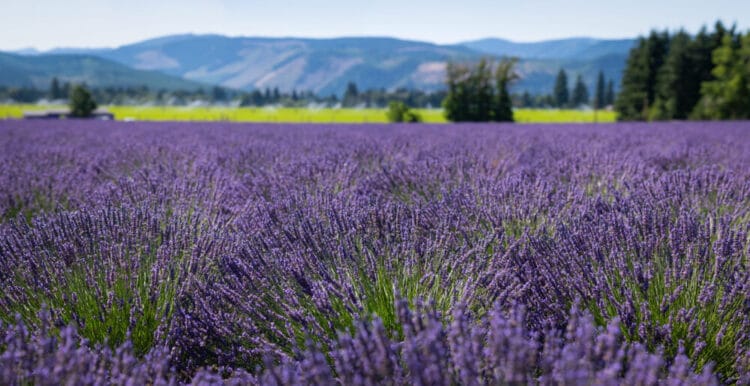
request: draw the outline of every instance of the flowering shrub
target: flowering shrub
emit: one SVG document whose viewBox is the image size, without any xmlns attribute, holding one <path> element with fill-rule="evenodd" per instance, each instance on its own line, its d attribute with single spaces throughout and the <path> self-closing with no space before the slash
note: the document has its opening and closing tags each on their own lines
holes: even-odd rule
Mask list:
<svg viewBox="0 0 750 386">
<path fill-rule="evenodd" d="M 545 126 L 460 125 L 418 126 L 379 125 L 339 126 L 6 121 L 0 123 L 0 295 L 0 377 L 8 384 L 426 384 L 750 384 L 750 277 L 750 131 L 747 123 L 696 123 L 653 125 Z"/>
</svg>

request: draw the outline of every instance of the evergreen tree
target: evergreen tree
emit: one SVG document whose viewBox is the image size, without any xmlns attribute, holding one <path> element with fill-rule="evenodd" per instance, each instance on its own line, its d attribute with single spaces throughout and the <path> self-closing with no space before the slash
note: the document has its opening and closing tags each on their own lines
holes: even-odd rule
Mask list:
<svg viewBox="0 0 750 386">
<path fill-rule="evenodd" d="M 697 109 L 700 118 L 723 119 L 750 119 L 750 32 L 743 37 L 739 38 L 731 34 L 725 34 L 721 46 L 714 51 L 713 56 L 714 68 L 712 72 L 715 79 L 704 83 L 702 89 L 703 97 Z"/>
<path fill-rule="evenodd" d="M 715 80 L 713 73 L 714 66 L 713 57 L 714 51 L 721 47 L 725 35 L 735 36 L 735 26 L 728 30 L 719 20 L 714 27 L 714 32 L 709 34 L 704 26 L 701 30 L 695 37 L 691 44 L 689 51 L 691 58 L 692 76 L 685 80 L 690 85 L 685 88 L 689 94 L 685 98 L 692 102 L 693 107 L 689 116 L 692 118 L 708 118 L 700 116 L 704 112 L 700 106 L 700 102 L 703 95 L 702 89 L 704 83 Z"/>
<path fill-rule="evenodd" d="M 579 74 L 577 77 L 575 85 L 573 90 L 572 97 L 572 103 L 573 107 L 578 107 L 587 104 L 589 100 L 589 95 L 588 90 L 585 84 L 581 75 Z"/>
<path fill-rule="evenodd" d="M 569 102 L 569 97 L 568 84 L 566 72 L 562 69 L 560 69 L 556 78 L 553 94 L 554 99 L 556 108 L 562 108 L 567 106 Z"/>
<path fill-rule="evenodd" d="M 490 121 L 492 117 L 491 112 L 493 102 L 495 98 L 492 82 L 492 71 L 486 58 L 481 58 L 470 77 L 469 87 L 471 91 L 471 101 L 469 113 L 471 121 L 484 122 Z"/>
<path fill-rule="evenodd" d="M 668 32 L 660 32 L 652 31 L 648 38 L 640 38 L 636 47 L 631 49 L 622 78 L 622 86 L 615 107 L 619 114 L 617 119 L 624 120 L 645 120 L 649 118 L 649 110 L 655 102 L 657 77 L 660 69 L 666 58 L 670 41 Z"/>
<path fill-rule="evenodd" d="M 603 71 L 600 71 L 597 78 L 595 93 L 594 100 L 594 109 L 601 109 L 606 106 L 607 102 L 605 96 L 606 91 L 605 79 Z"/>
<path fill-rule="evenodd" d="M 227 95 L 226 91 L 222 88 L 218 86 L 214 86 L 212 89 L 212 93 L 211 98 L 214 101 L 222 102 L 227 100 Z"/>
<path fill-rule="evenodd" d="M 691 38 L 685 31 L 681 30 L 673 36 L 669 45 L 669 50 L 664 63 L 658 72 L 656 90 L 656 98 L 648 117 L 656 120 L 686 119 L 696 102 L 689 100 L 692 91 L 687 89 L 691 86 L 690 80 L 694 75 L 692 67 L 692 58 L 689 51 L 691 43 Z"/>
<path fill-rule="evenodd" d="M 469 108 L 468 97 L 469 93 L 467 85 L 470 70 L 467 65 L 448 62 L 446 69 L 448 92 L 442 104 L 444 108 L 446 117 L 449 121 L 458 122 L 467 121 Z"/>
<path fill-rule="evenodd" d="M 74 117 L 81 118 L 90 117 L 92 112 L 97 108 L 97 104 L 92 97 L 91 93 L 82 85 L 76 85 L 71 92 L 69 100 L 70 114 Z"/>
<path fill-rule="evenodd" d="M 52 100 L 56 100 L 61 99 L 65 96 L 62 93 L 62 91 L 58 80 L 57 77 L 53 77 L 51 83 L 48 97 Z"/>
<path fill-rule="evenodd" d="M 496 64 L 484 58 L 474 66 L 464 64 L 448 63 L 446 70 L 447 95 L 443 101 L 443 105 L 447 119 L 454 122 L 473 121 L 477 122 L 498 121 L 513 121 L 512 102 L 508 89 L 511 82 L 518 78 L 514 70 L 517 59 L 504 59 Z M 495 69 L 493 82 L 492 67 Z"/>
<path fill-rule="evenodd" d="M 613 106 L 615 103 L 615 91 L 614 82 L 611 78 L 607 84 L 604 101 L 605 100 L 604 106 Z"/>
<path fill-rule="evenodd" d="M 342 101 L 342 107 L 352 107 L 357 105 L 359 101 L 359 92 L 355 83 L 349 82 L 345 91 Z"/>
<path fill-rule="evenodd" d="M 518 61 L 517 57 L 508 59 L 503 59 L 497 66 L 495 73 L 495 84 L 497 96 L 494 105 L 492 120 L 499 122 L 514 122 L 512 106 L 512 101 L 508 90 L 510 83 L 518 79 L 519 75 L 515 71 L 515 67 Z"/>
</svg>

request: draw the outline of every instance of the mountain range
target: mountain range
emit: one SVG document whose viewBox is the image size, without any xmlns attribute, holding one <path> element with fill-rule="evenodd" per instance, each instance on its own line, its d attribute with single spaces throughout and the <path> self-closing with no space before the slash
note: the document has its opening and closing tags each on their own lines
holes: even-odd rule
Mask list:
<svg viewBox="0 0 750 386">
<path fill-rule="evenodd" d="M 178 77 L 168 75 L 158 72 L 135 69 L 125 65 L 93 55 L 83 54 L 45 54 L 29 56 L 4 53 L 0 52 L 0 85 L 15 87 L 27 87 L 31 86 L 40 89 L 45 89 L 50 86 L 51 78 L 56 77 L 64 81 L 75 83 L 85 83 L 92 87 L 138 87 L 146 85 L 154 89 L 181 90 L 195 90 L 206 85 Z"/>
<path fill-rule="evenodd" d="M 358 37 L 325 39 L 230 37 L 218 35 L 198 35 L 186 34 L 161 37 L 115 48 L 95 49 L 62 48 L 43 52 L 28 50 L 12 53 L 0 53 L 0 85 L 47 87 L 52 76 L 71 81 L 83 81 L 92 86 L 113 85 L 117 86 L 146 85 L 152 88 L 177 89 L 192 89 L 217 85 L 240 90 L 264 89 L 278 87 L 281 91 L 310 90 L 321 95 L 342 94 L 348 82 L 355 82 L 360 89 L 380 88 L 393 89 L 401 87 L 434 90 L 444 88 L 444 65 L 449 61 L 470 61 L 485 56 L 512 56 L 520 58 L 518 68 L 521 78 L 513 87 L 516 92 L 528 91 L 533 94 L 549 93 L 560 67 L 568 71 L 570 82 L 579 73 L 591 89 L 600 70 L 618 85 L 629 51 L 635 39 L 611 40 L 576 38 L 529 43 L 521 43 L 500 39 L 485 39 L 449 45 L 382 37 Z"/>
</svg>

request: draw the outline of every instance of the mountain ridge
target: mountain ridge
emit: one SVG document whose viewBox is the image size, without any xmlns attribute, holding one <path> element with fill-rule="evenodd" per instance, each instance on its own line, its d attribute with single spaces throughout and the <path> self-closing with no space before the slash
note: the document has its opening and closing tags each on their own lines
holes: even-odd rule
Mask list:
<svg viewBox="0 0 750 386">
<path fill-rule="evenodd" d="M 574 38 L 556 39 L 533 42 L 514 42 L 506 39 L 496 38 L 487 38 L 463 42 L 461 44 L 481 52 L 498 55 L 518 56 L 530 59 L 550 59 L 554 58 L 561 59 L 592 59 L 609 54 L 627 52 L 635 45 L 636 39 L 599 39 L 587 37 L 572 37 Z"/>
<path fill-rule="evenodd" d="M 56 77 L 62 82 L 85 83 L 92 87 L 140 87 L 146 85 L 153 89 L 180 90 L 192 90 L 209 86 L 158 72 L 139 70 L 94 55 L 78 54 L 48 54 L 28 56 L 12 54 L 0 52 L 0 85 L 15 87 L 32 87 L 42 89 L 49 87 L 52 78 Z"/>
<path fill-rule="evenodd" d="M 520 56 L 519 71 L 524 77 L 514 85 L 514 90 L 538 94 L 550 92 L 558 69 L 563 68 L 573 76 L 581 72 L 586 83 L 592 88 L 599 70 L 618 83 L 629 50 L 635 39 L 570 38 L 528 43 L 517 43 L 506 39 L 490 38 L 453 44 L 441 44 L 388 37 L 289 38 L 229 36 L 214 34 L 178 34 L 158 37 L 113 48 L 55 49 L 32 55 L 42 57 L 52 54 L 82 54 L 95 56 L 139 70 L 160 72 L 171 76 L 205 84 L 215 84 L 234 89 L 248 90 L 278 87 L 282 91 L 307 90 L 323 95 L 343 93 L 348 82 L 355 82 L 360 89 L 381 88 L 416 88 L 430 91 L 444 88 L 444 68 L 447 61 L 470 61 L 485 56 Z"/>
</svg>

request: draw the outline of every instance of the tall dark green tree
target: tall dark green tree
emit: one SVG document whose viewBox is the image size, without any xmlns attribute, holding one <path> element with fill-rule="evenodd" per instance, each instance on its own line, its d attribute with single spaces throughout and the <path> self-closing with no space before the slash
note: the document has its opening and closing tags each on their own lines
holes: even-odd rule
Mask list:
<svg viewBox="0 0 750 386">
<path fill-rule="evenodd" d="M 606 87 L 605 81 L 605 77 L 603 71 L 600 71 L 598 75 L 595 90 L 594 100 L 593 107 L 596 109 L 603 109 L 606 105 L 605 93 L 606 93 L 605 87 Z"/>
<path fill-rule="evenodd" d="M 97 108 L 97 104 L 94 100 L 90 92 L 82 85 L 75 85 L 72 90 L 69 99 L 69 107 L 71 116 L 79 118 L 83 118 L 90 117 L 93 111 Z"/>
<path fill-rule="evenodd" d="M 567 75 L 563 69 L 560 69 L 557 75 L 553 91 L 553 95 L 556 107 L 561 108 L 568 106 L 570 100 L 569 95 Z"/>
<path fill-rule="evenodd" d="M 714 51 L 713 56 L 714 68 L 712 72 L 715 79 L 704 83 L 702 89 L 703 96 L 697 108 L 701 118 L 720 119 L 750 119 L 750 31 L 745 36 L 739 37 L 728 34 L 724 35 L 722 45 Z"/>
<path fill-rule="evenodd" d="M 469 121 L 469 97 L 471 92 L 468 86 L 468 79 L 470 75 L 470 68 L 465 64 L 448 62 L 446 69 L 446 81 L 448 90 L 446 97 L 443 102 L 444 111 L 447 119 L 454 122 Z"/>
<path fill-rule="evenodd" d="M 349 82 L 345 91 L 342 101 L 342 107 L 352 107 L 358 104 L 359 98 L 359 92 L 357 87 L 355 83 Z"/>
<path fill-rule="evenodd" d="M 686 98 L 692 102 L 693 108 L 690 114 L 690 118 L 709 118 L 700 116 L 706 111 L 701 110 L 700 103 L 703 93 L 703 84 L 715 80 L 713 72 L 714 68 L 713 54 L 717 49 L 721 47 L 725 36 L 729 35 L 736 38 L 735 26 L 728 29 L 720 21 L 715 24 L 713 33 L 708 33 L 705 27 L 696 35 L 691 44 L 690 52 L 692 69 L 693 75 L 687 80 L 690 84 L 686 89 L 690 93 Z"/>
<path fill-rule="evenodd" d="M 671 39 L 668 53 L 662 66 L 658 71 L 656 89 L 656 98 L 649 114 L 649 119 L 656 120 L 686 119 L 693 108 L 696 101 L 691 99 L 692 93 L 690 89 L 693 84 L 690 79 L 694 76 L 692 58 L 690 54 L 691 38 L 684 30 L 680 30 Z M 698 87 L 700 83 L 695 83 Z"/>
<path fill-rule="evenodd" d="M 581 75 L 579 74 L 576 79 L 575 85 L 573 91 L 571 100 L 573 107 L 578 107 L 582 105 L 588 104 L 589 100 L 589 93 Z"/>
<path fill-rule="evenodd" d="M 62 92 L 59 82 L 57 77 L 53 77 L 50 86 L 49 94 L 48 95 L 49 99 L 54 100 L 56 100 L 64 98 L 65 96 Z"/>
<path fill-rule="evenodd" d="M 222 102 L 227 100 L 227 95 L 226 90 L 218 86 L 214 86 L 212 89 L 211 95 L 211 99 L 214 101 Z"/>
<path fill-rule="evenodd" d="M 449 63 L 446 69 L 447 94 L 443 102 L 446 118 L 451 121 L 458 122 L 472 121 L 476 122 L 499 121 L 512 121 L 513 117 L 511 97 L 508 90 L 509 84 L 518 78 L 515 69 L 516 59 L 504 59 L 497 63 L 484 59 L 474 65 Z"/>
<path fill-rule="evenodd" d="M 510 95 L 509 90 L 509 85 L 520 77 L 515 71 L 515 67 L 518 61 L 517 58 L 503 59 L 496 67 L 495 76 L 496 98 L 493 109 L 492 120 L 499 122 L 514 122 L 512 102 Z"/>
<path fill-rule="evenodd" d="M 482 58 L 471 73 L 468 86 L 471 91 L 470 98 L 469 112 L 470 120 L 480 122 L 486 122 L 491 120 L 491 115 L 492 105 L 495 98 L 492 80 L 492 71 L 490 64 L 486 58 Z"/>
<path fill-rule="evenodd" d="M 652 31 L 647 38 L 640 38 L 636 46 L 630 52 L 623 75 L 621 89 L 616 101 L 615 107 L 618 113 L 618 120 L 647 120 L 649 116 L 649 110 L 656 100 L 657 80 L 659 71 L 666 58 L 670 40 L 668 32 L 662 32 Z"/>
<path fill-rule="evenodd" d="M 655 119 L 686 119 L 691 116 L 701 97 L 702 84 L 714 80 L 712 55 L 715 50 L 720 47 L 724 36 L 735 36 L 734 27 L 730 29 L 725 28 L 722 23 L 717 22 L 713 33 L 709 34 L 704 26 L 694 38 L 684 31 L 680 31 L 672 37 L 668 53 L 664 63 L 659 72 L 657 83 L 657 98 L 649 117 Z"/>
<path fill-rule="evenodd" d="M 616 96 L 614 82 L 611 78 L 607 83 L 606 91 L 604 100 L 605 100 L 604 106 L 612 106 L 614 105 L 616 100 Z"/>
</svg>

